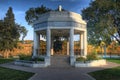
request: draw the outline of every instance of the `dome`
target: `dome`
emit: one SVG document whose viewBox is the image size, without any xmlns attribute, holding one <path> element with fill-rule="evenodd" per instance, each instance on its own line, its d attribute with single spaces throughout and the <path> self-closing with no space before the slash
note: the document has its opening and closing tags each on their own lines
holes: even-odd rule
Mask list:
<svg viewBox="0 0 120 80">
<path fill-rule="evenodd" d="M 80 14 L 72 12 L 64 11 L 51 11 L 49 12 L 48 12 L 44 14 L 40 15 L 37 21 L 35 21 L 35 24 L 38 23 L 46 22 L 47 20 L 47 22 L 52 21 L 63 22 L 68 21 L 73 22 L 71 21 L 76 22 L 83 24 L 87 24 L 86 23 L 83 19 L 82 21 L 82 16 Z"/>
<path fill-rule="evenodd" d="M 48 27 L 57 27 L 55 28 L 60 27 L 68 27 L 66 28 L 71 27 L 87 28 L 86 27 L 86 23 L 83 19 L 82 21 L 82 16 L 80 14 L 73 12 L 65 11 L 61 11 L 61 8 L 60 11 L 51 11 L 43 14 L 39 16 L 37 20 L 33 22 L 33 25 L 34 29 L 39 29 L 45 27 L 43 28 Z"/>
</svg>

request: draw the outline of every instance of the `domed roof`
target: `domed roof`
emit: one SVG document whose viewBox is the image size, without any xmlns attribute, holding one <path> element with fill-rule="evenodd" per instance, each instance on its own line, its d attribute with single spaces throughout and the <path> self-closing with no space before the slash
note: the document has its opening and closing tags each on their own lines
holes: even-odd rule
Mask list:
<svg viewBox="0 0 120 80">
<path fill-rule="evenodd" d="M 83 24 L 87 24 L 86 23 L 83 19 L 82 21 L 82 16 L 80 14 L 72 12 L 66 11 L 51 11 L 49 12 L 48 12 L 39 16 L 38 20 L 35 21 L 34 24 L 46 22 L 54 22 L 52 21 L 61 22 L 67 22 L 65 21 L 70 22 L 75 22 Z"/>
<path fill-rule="evenodd" d="M 76 28 L 77 30 L 77 28 L 80 29 L 86 29 L 86 23 L 83 19 L 82 21 L 82 16 L 80 14 L 73 12 L 66 11 L 62 11 L 62 7 L 60 6 L 59 5 L 58 11 L 51 11 L 38 16 L 38 19 L 33 22 L 33 26 L 35 31 L 42 29 L 45 29 L 49 27 L 50 28 L 52 29 L 55 28 L 53 29 L 57 28 L 61 28 L 61 29 L 65 28 L 70 29 L 72 27 Z"/>
</svg>

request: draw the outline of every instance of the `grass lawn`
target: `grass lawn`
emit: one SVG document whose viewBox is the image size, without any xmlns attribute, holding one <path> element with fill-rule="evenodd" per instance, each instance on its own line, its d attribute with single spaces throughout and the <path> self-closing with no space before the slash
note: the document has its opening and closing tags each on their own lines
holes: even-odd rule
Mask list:
<svg viewBox="0 0 120 80">
<path fill-rule="evenodd" d="M 96 79 L 97 80 L 120 80 L 120 67 L 116 67 L 116 68 L 107 69 L 99 71 L 97 71 L 89 73 L 89 75 L 90 75 Z"/>
<path fill-rule="evenodd" d="M 0 80 L 28 80 L 32 75 L 33 77 L 34 73 L 26 72 L 17 70 L 11 69 L 0 67 Z M 0 64 L 1 64 L 13 61 L 13 59 L 6 59 L 0 58 Z"/>
<path fill-rule="evenodd" d="M 105 60 L 112 62 L 120 64 L 120 58 L 108 58 Z"/>
<path fill-rule="evenodd" d="M 33 77 L 34 73 L 31 73 L 17 70 L 10 69 L 6 68 L 0 67 L 0 80 L 28 80 L 32 75 Z"/>
<path fill-rule="evenodd" d="M 112 68 L 98 71 L 93 72 L 89 73 L 88 74 L 95 78 L 97 80 L 120 80 L 120 66 L 118 67 Z M 105 60 L 112 62 L 120 64 L 120 59 L 114 58 L 110 58 L 112 59 L 108 58 Z"/>
<path fill-rule="evenodd" d="M 8 59 L 0 58 L 0 64 L 7 63 L 15 60 L 13 59 Z"/>
</svg>

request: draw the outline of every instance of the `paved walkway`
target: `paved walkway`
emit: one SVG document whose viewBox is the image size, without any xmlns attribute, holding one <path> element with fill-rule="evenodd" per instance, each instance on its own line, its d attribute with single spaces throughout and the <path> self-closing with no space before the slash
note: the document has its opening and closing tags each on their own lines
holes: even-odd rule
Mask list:
<svg viewBox="0 0 120 80">
<path fill-rule="evenodd" d="M 34 68 L 19 66 L 12 64 L 14 63 L 1 64 L 0 66 L 14 69 L 19 70 L 30 72 L 37 73 L 28 80 L 96 80 L 87 74 L 87 73 L 98 70 L 107 69 L 105 68 L 110 68 L 118 66 L 120 66 L 119 64 L 111 63 L 112 62 L 107 62 L 107 65 L 98 67 L 90 68 L 81 68 L 67 67 L 54 68 L 50 67 L 46 68 Z"/>
</svg>

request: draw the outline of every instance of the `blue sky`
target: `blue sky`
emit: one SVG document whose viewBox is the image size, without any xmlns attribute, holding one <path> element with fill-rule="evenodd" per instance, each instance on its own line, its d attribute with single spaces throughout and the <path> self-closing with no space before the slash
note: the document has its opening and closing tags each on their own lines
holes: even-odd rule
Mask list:
<svg viewBox="0 0 120 80">
<path fill-rule="evenodd" d="M 81 10 L 84 8 L 88 7 L 91 0 L 0 0 L 0 19 L 3 19 L 4 18 L 7 11 L 10 6 L 14 9 L 13 10 L 15 17 L 16 23 L 17 23 L 21 25 L 25 26 L 28 31 L 28 33 L 26 37 L 25 36 L 25 40 L 33 40 L 33 30 L 32 26 L 28 25 L 25 19 L 25 13 L 29 8 L 33 7 L 37 7 L 42 5 L 42 4 L 47 7 L 53 9 L 59 8 L 58 7 L 58 5 L 62 5 L 62 7 L 66 10 L 72 11 L 78 13 L 82 14 L 81 13 Z"/>
</svg>

